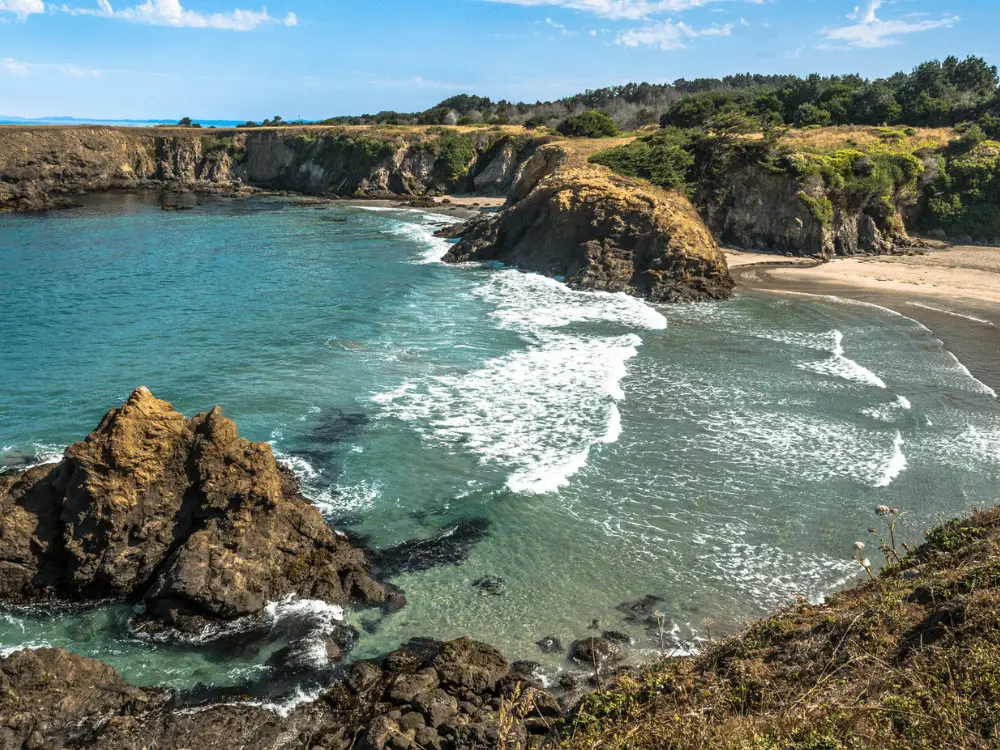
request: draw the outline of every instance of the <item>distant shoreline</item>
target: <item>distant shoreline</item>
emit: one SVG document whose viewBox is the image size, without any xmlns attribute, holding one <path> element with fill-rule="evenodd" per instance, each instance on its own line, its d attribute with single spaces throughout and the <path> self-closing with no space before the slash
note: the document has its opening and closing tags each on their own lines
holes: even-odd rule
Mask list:
<svg viewBox="0 0 1000 750">
<path fill-rule="evenodd" d="M 738 290 L 836 297 L 879 306 L 916 321 L 927 328 L 976 378 L 1000 394 L 1000 247 L 943 246 L 925 255 L 841 258 L 825 263 L 806 258 L 785 258 L 775 255 L 726 250 L 727 259 Z"/>
</svg>

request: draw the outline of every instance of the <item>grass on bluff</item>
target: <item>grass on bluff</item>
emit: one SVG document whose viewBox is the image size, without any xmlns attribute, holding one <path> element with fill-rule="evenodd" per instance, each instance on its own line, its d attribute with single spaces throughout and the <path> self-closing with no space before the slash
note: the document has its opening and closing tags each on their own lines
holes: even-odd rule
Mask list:
<svg viewBox="0 0 1000 750">
<path fill-rule="evenodd" d="M 880 507 L 881 528 L 871 530 L 888 565 L 875 576 L 863 545 L 854 551 L 866 580 L 818 605 L 801 602 L 752 625 L 740 635 L 712 643 L 697 657 L 674 659 L 623 674 L 599 692 L 587 697 L 561 729 L 566 748 L 716 748 L 737 750 L 986 749 L 1000 745 L 1000 508 L 974 513 L 968 519 L 952 521 L 927 533 L 925 544 L 917 549 L 899 547 L 898 512 Z"/>
</svg>

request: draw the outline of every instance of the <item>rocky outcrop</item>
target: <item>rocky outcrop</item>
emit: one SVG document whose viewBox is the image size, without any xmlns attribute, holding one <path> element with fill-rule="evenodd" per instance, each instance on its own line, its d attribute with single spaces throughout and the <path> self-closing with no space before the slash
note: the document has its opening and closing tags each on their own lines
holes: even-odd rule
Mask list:
<svg viewBox="0 0 1000 750">
<path fill-rule="evenodd" d="M 516 175 L 516 169 L 544 138 L 488 129 L 463 132 L 440 129 L 390 129 L 305 127 L 272 129 L 200 130 L 170 128 L 4 127 L 0 131 L 0 211 L 29 211 L 75 205 L 75 195 L 118 189 L 168 188 L 173 190 L 243 194 L 258 188 L 345 197 L 381 197 L 410 196 L 447 191 L 479 191 L 484 195 L 505 195 Z"/>
<path fill-rule="evenodd" d="M 391 604 L 398 597 L 368 576 L 365 553 L 334 533 L 313 506 L 301 497 L 292 474 L 276 464 L 270 445 L 245 441 L 218 407 L 188 419 L 141 387 L 120 408 L 111 410 L 92 434 L 67 450 L 61 464 L 0 476 L 0 599 L 12 602 L 119 599 L 144 604 L 149 617 L 177 628 L 195 629 L 212 620 L 230 620 L 261 611 L 267 603 L 291 595 L 337 603 L 353 601 L 376 605 Z"/>
<path fill-rule="evenodd" d="M 286 750 L 324 747 L 328 750 L 431 748 L 438 750 L 464 750 L 551 745 L 562 710 L 555 698 L 529 679 L 512 672 L 500 653 L 486 645 L 462 638 L 448 643 L 417 641 L 376 661 L 355 663 L 346 676 L 317 699 L 282 715 L 258 706 L 236 702 L 190 710 L 177 710 L 168 690 L 130 688 L 109 666 L 59 650 L 22 651 L 0 661 L 0 748 L 42 748 L 73 747 L 94 750 L 177 750 L 194 747 L 220 747 L 250 750 Z"/>
<path fill-rule="evenodd" d="M 794 155 L 781 155 L 761 140 L 738 144 L 706 139 L 696 149 L 698 178 L 695 182 L 695 202 L 705 222 L 721 244 L 742 249 L 826 258 L 839 255 L 884 254 L 912 245 L 906 234 L 900 208 L 903 204 L 902 196 L 894 195 L 891 201 L 885 201 L 876 192 L 869 195 L 862 189 L 850 192 L 849 199 L 839 195 L 817 174 L 804 175 L 796 173 Z M 861 154 L 854 168 L 859 178 L 868 177 L 862 171 L 873 167 Z"/>
<path fill-rule="evenodd" d="M 524 167 L 512 192 L 511 205 L 498 215 L 471 222 L 462 238 L 444 258 L 447 262 L 494 261 L 564 279 L 574 288 L 627 293 L 667 302 L 728 298 L 733 286 L 723 254 L 691 204 L 681 193 L 659 190 L 650 184 L 612 174 L 609 170 L 574 159 L 567 159 L 560 146 L 543 147 Z"/>
</svg>

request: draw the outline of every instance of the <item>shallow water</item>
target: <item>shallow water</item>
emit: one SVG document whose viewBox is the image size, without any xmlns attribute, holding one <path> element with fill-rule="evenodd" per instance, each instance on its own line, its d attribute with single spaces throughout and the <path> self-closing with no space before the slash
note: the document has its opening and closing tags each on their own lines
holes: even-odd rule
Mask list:
<svg viewBox="0 0 1000 750">
<path fill-rule="evenodd" d="M 453 542 L 454 562 L 395 575 L 410 600 L 405 610 L 380 620 L 374 612 L 348 613 L 348 621 L 364 626 L 355 656 L 376 654 L 416 635 L 473 636 L 558 670 L 563 657 L 543 656 L 533 643 L 548 634 L 567 642 L 600 629 L 624 631 L 635 639 L 637 658 L 705 635 L 729 630 L 799 594 L 818 599 L 861 571 L 850 559 L 854 540 L 866 538 L 878 503 L 903 508 L 905 533 L 916 542 L 931 523 L 1000 497 L 1000 411 L 994 393 L 970 376 L 925 327 L 886 310 L 845 302 L 748 294 L 725 303 L 657 308 L 623 295 L 577 293 L 552 280 L 499 268 L 436 263 L 448 245 L 430 234 L 443 219 L 415 211 L 254 201 L 211 201 L 190 212 L 167 213 L 139 198 L 124 197 L 45 217 L 0 217 L 0 352 L 0 461 L 13 465 L 55 457 L 142 383 L 189 415 L 218 403 L 250 439 L 270 441 L 329 520 L 367 538 L 376 550 L 440 535 Z M 152 643 L 128 635 L 124 606 L 62 613 L 0 609 L 0 651 L 47 643 L 103 658 L 139 684 L 232 685 L 271 678 L 266 659 L 294 634 L 330 625 L 331 612 L 315 605 L 285 603 L 262 646 Z M 653 594 L 662 623 L 628 622 L 618 605 Z M 493 594 L 472 584 L 486 575 L 501 578 Z"/>
</svg>

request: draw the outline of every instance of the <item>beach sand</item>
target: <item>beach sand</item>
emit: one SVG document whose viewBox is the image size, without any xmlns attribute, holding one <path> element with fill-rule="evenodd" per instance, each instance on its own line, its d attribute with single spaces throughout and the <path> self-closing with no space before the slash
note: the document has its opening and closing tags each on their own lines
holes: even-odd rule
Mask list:
<svg viewBox="0 0 1000 750">
<path fill-rule="evenodd" d="M 981 381 L 1000 393 L 1000 247 L 948 246 L 941 244 L 939 248 L 917 255 L 840 258 L 829 262 L 731 250 L 725 252 L 738 289 L 781 293 L 833 296 L 861 301 L 885 307 L 923 324 Z"/>
</svg>

